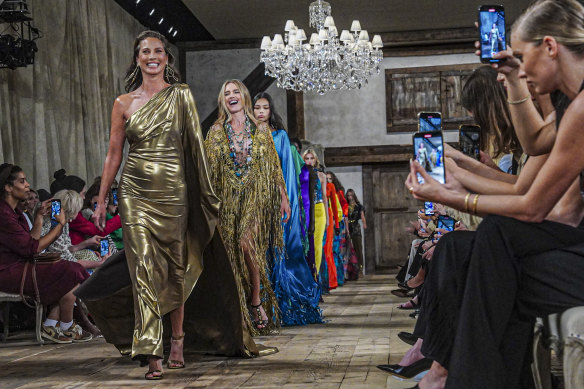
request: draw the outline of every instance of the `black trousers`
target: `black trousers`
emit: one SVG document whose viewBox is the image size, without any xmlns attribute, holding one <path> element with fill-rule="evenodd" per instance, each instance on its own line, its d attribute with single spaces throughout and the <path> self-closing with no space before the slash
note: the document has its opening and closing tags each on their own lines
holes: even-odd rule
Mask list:
<svg viewBox="0 0 584 389">
<path fill-rule="evenodd" d="M 449 372 L 446 388 L 475 388 L 488 389 L 515 388 L 528 341 L 524 334 L 531 334 L 533 317 L 561 312 L 571 307 L 584 305 L 584 230 L 553 222 L 528 223 L 500 216 L 489 216 L 483 220 L 475 234 L 468 262 L 468 269 L 449 366 Z M 467 254 L 452 252 L 455 256 Z"/>
</svg>

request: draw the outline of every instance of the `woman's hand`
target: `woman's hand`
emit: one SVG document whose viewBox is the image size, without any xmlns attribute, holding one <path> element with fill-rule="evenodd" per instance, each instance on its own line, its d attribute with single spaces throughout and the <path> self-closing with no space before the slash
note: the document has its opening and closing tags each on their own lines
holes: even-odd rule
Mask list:
<svg viewBox="0 0 584 389">
<path fill-rule="evenodd" d="M 413 196 L 415 198 L 419 200 L 437 202 L 446 203 L 443 199 L 442 195 L 445 191 L 443 185 L 431 177 L 417 161 L 410 161 L 410 173 L 407 178 L 405 184 L 408 189 Z M 424 180 L 424 184 L 418 183 L 417 174 L 420 174 Z"/>
<path fill-rule="evenodd" d="M 459 192 L 465 191 L 465 187 L 460 181 L 458 174 L 461 174 L 463 169 L 459 167 L 451 158 L 445 158 L 446 179 L 446 183 L 444 185 L 447 189 Z M 440 204 L 441 209 L 443 213 L 440 213 L 445 215 L 444 206 Z M 439 209 L 436 206 L 435 209 Z"/>
<path fill-rule="evenodd" d="M 282 199 L 280 211 L 281 211 L 281 216 L 283 223 L 287 223 L 290 218 L 291 212 L 291 210 L 288 199 L 284 196 Z"/>
<path fill-rule="evenodd" d="M 86 245 L 86 247 L 99 246 L 102 238 L 100 236 L 96 235 L 94 235 L 94 236 L 84 241 L 84 242 Z"/>
<path fill-rule="evenodd" d="M 455 223 L 454 228 L 455 231 L 461 231 L 468 230 L 467 226 L 463 223 L 460 221 L 459 221 Z"/>
<path fill-rule="evenodd" d="M 422 255 L 422 257 L 423 259 L 430 260 L 432 259 L 434 251 L 436 246 L 435 245 L 431 247 Z"/>
<path fill-rule="evenodd" d="M 460 151 L 454 148 L 448 144 L 444 142 L 444 156 L 450 158 L 458 165 L 465 162 L 465 160 L 471 159 L 470 157 L 464 154 Z"/>
<path fill-rule="evenodd" d="M 97 202 L 97 207 L 94 211 L 92 217 L 92 219 L 96 227 L 101 231 L 103 231 L 105 227 L 106 220 L 106 216 L 105 203 L 100 201 Z"/>
<path fill-rule="evenodd" d="M 480 151 L 480 162 L 487 166 L 496 170 L 500 170 L 500 169 L 490 156 L 486 153 L 482 151 Z"/>
</svg>

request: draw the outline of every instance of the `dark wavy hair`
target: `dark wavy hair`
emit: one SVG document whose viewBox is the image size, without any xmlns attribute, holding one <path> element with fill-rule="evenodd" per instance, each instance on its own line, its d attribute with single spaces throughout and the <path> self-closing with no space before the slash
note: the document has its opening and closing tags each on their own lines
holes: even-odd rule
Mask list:
<svg viewBox="0 0 584 389">
<path fill-rule="evenodd" d="M 3 163 L 0 167 L 0 173 L 1 179 L 0 186 L 1 184 L 0 191 L 0 198 L 6 198 L 7 193 L 5 190 L 5 186 L 8 185 L 12 186 L 17 178 L 17 174 L 23 171 L 19 166 L 7 163 Z"/>
<path fill-rule="evenodd" d="M 143 80 L 142 73 L 139 68 L 136 74 L 136 77 L 132 77 L 134 72 L 138 66 L 136 59 L 139 55 L 140 47 L 140 43 L 147 38 L 155 38 L 161 41 L 162 43 L 168 58 L 168 62 L 167 66 L 171 69 L 171 74 L 174 73 L 174 78 L 168 76 L 165 68 L 164 73 L 164 81 L 170 84 L 179 83 L 181 78 L 180 74 L 174 66 L 175 58 L 168 48 L 169 47 L 169 43 L 165 36 L 155 31 L 147 30 L 140 33 L 134 42 L 134 50 L 131 63 L 126 72 L 125 79 L 125 88 L 126 92 L 130 92 L 141 86 Z"/>
<path fill-rule="evenodd" d="M 84 180 L 76 176 L 70 176 L 66 175 L 65 169 L 60 169 L 54 173 L 55 181 L 51 182 L 50 189 L 52 196 L 59 191 L 64 189 L 73 190 L 79 193 L 82 192 L 86 185 Z"/>
<path fill-rule="evenodd" d="M 271 95 L 266 92 L 261 92 L 256 95 L 253 99 L 252 106 L 254 106 L 258 100 L 263 98 L 267 100 L 269 104 L 270 109 L 270 113 L 269 124 L 272 129 L 276 130 L 281 129 L 287 131 L 284 125 L 282 119 L 276 110 Z"/>
<path fill-rule="evenodd" d="M 356 203 L 359 204 L 361 203 L 356 195 L 355 191 L 352 189 L 348 189 L 345 196 L 348 203 L 350 203 L 349 198 L 349 194 L 352 194 L 353 198 L 354 198 Z"/>
<path fill-rule="evenodd" d="M 497 81 L 497 71 L 487 65 L 477 68 L 468 79 L 461 93 L 461 103 L 463 107 L 472 113 L 475 123 L 481 127 L 481 145 L 483 151 L 487 151 L 488 147 L 489 137 L 494 139 L 493 149 L 495 158 L 502 154 L 512 153 L 517 155 L 521 153 L 521 147 L 513 126 L 507 100 L 507 96 L 503 85 Z"/>
<path fill-rule="evenodd" d="M 344 194 L 344 188 L 341 184 L 339 180 L 335 174 L 331 171 L 326 171 L 327 176 L 329 173 L 332 177 L 332 182 L 335 187 L 335 188 L 338 192 L 339 190 L 343 192 Z"/>
</svg>

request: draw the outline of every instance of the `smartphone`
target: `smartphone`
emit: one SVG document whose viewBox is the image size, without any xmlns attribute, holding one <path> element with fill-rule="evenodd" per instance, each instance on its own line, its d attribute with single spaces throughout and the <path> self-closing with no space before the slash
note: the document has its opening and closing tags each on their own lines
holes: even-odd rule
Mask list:
<svg viewBox="0 0 584 389">
<path fill-rule="evenodd" d="M 114 188 L 110 191 L 112 191 L 112 204 L 115 206 L 119 205 L 118 204 L 118 192 L 117 188 Z"/>
<path fill-rule="evenodd" d="M 434 214 L 434 207 L 432 202 L 425 202 L 424 205 L 424 214 L 427 216 L 433 216 Z"/>
<path fill-rule="evenodd" d="M 473 158 L 480 161 L 481 139 L 481 130 L 479 126 L 475 125 L 461 125 L 459 128 L 459 139 L 460 151 L 464 154 Z"/>
<path fill-rule="evenodd" d="M 441 112 L 418 112 L 418 131 L 422 132 L 441 131 Z"/>
<path fill-rule="evenodd" d="M 97 208 L 98 203 L 96 202 L 94 202 L 93 205 L 93 210 L 94 212 Z"/>
<path fill-rule="evenodd" d="M 108 255 L 109 253 L 109 240 L 106 238 L 102 238 L 100 242 L 100 253 L 102 257 Z"/>
<path fill-rule="evenodd" d="M 426 171 L 434 179 L 443 184 L 445 183 L 445 174 L 443 160 L 443 135 L 441 131 L 435 131 L 431 132 L 420 132 L 413 135 L 414 158 Z M 418 182 L 423 185 L 424 182 L 423 178 L 418 173 Z"/>
<path fill-rule="evenodd" d="M 437 228 L 442 229 L 449 231 L 453 231 L 454 229 L 455 220 L 448 216 L 444 215 L 440 215 L 438 218 L 437 224 Z"/>
<path fill-rule="evenodd" d="M 504 7 L 500 5 L 483 5 L 479 7 L 479 39 L 481 51 L 481 63 L 497 63 L 501 61 L 497 59 L 493 59 L 493 55 L 501 51 L 506 50 L 506 31 Z"/>
<path fill-rule="evenodd" d="M 58 223 L 55 217 L 56 215 L 60 215 L 61 211 L 61 200 L 57 199 L 53 199 L 51 202 L 51 222 L 52 226 L 56 226 Z"/>
</svg>

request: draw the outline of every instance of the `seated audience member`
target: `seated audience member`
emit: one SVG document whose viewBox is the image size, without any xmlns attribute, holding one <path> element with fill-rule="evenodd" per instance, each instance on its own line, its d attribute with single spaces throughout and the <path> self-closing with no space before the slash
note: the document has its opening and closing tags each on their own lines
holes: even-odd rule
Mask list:
<svg viewBox="0 0 584 389">
<path fill-rule="evenodd" d="M 73 220 L 69 224 L 69 233 L 73 246 L 81 243 L 88 238 L 96 235 L 101 236 L 106 236 L 117 229 L 121 228 L 121 221 L 119 215 L 106 222 L 106 226 L 103 230 L 99 230 L 93 223 L 84 218 L 80 211 Z M 55 180 L 51 185 L 51 191 L 53 194 L 62 189 L 68 189 L 76 191 L 84 200 L 87 188 L 85 181 L 78 177 L 74 176 L 67 176 L 65 170 L 62 169 L 54 173 Z"/>
<path fill-rule="evenodd" d="M 56 216 L 57 224 L 47 235 L 37 238 L 33 237 L 22 212 L 17 208 L 18 202 L 27 199 L 29 188 L 25 173 L 17 166 L 5 163 L 0 166 L 0 246 L 0 289 L 7 293 L 19 293 L 26 263 L 56 240 L 62 232 L 66 222 L 64 213 Z M 38 297 L 43 304 L 50 306 L 47 317 L 42 327 L 42 336 L 56 343 L 85 342 L 93 337 L 72 320 L 75 298 L 72 291 L 89 276 L 82 266 L 76 263 L 61 260 L 54 263 L 36 266 L 36 285 L 29 268 L 26 274 L 23 293 L 35 297 L 38 289 Z M 44 216 L 50 212 L 50 202 L 47 201 L 40 206 L 35 218 L 33 231 L 38 230 L 40 236 L 40 229 Z"/>
<path fill-rule="evenodd" d="M 92 221 L 92 217 L 98 198 L 101 182 L 101 177 L 97 177 L 94 182 L 87 191 L 84 202 L 82 212 L 83 215 L 88 221 Z M 111 189 L 106 196 L 106 221 L 109 221 L 118 215 L 118 206 L 113 204 L 113 193 Z M 112 254 L 124 248 L 121 227 L 107 235 L 111 245 L 115 246 L 115 251 L 112 251 Z"/>
<path fill-rule="evenodd" d="M 26 218 L 30 228 L 32 230 L 34 223 L 35 208 L 39 202 L 39 195 L 34 189 L 30 189 L 27 198 L 24 202 L 23 207 L 24 205 L 23 213 Z"/>
<path fill-rule="evenodd" d="M 406 184 L 417 199 L 440 202 L 457 209 L 487 216 L 475 233 L 452 233 L 442 239 L 435 250 L 433 264 L 442 264 L 439 269 L 431 269 L 428 286 L 432 285 L 436 298 L 433 304 L 423 305 L 423 314 L 428 316 L 421 352 L 434 361 L 429 372 L 420 382 L 419 388 L 514 388 L 518 386 L 529 346 L 535 316 L 561 312 L 571 307 L 584 304 L 584 260 L 581 256 L 584 233 L 578 226 L 582 218 L 582 200 L 578 188 L 579 176 L 584 167 L 581 149 L 584 145 L 581 124 L 584 119 L 584 96 L 581 90 L 584 77 L 584 40 L 581 33 L 584 29 L 584 8 L 576 0 L 538 0 L 515 23 L 513 29 L 514 48 L 497 56 L 507 59 L 498 69 L 505 72 L 509 83 L 525 84 L 525 79 L 535 86 L 535 92 L 544 95 L 559 90 L 572 101 L 563 114 L 556 109 L 559 124 L 557 129 L 538 126 L 529 97 L 520 97 L 509 87 L 509 104 L 514 107 L 514 123 L 530 123 L 516 129 L 525 149 L 538 151 L 531 155 L 549 154 L 534 173 L 527 171 L 530 158 L 513 188 L 503 185 L 494 188 L 489 185 L 485 194 L 470 194 L 470 189 L 452 176 L 448 187 L 435 182 L 414 162 Z M 454 283 L 445 283 L 441 275 L 455 272 Z M 528 172 L 532 178 L 520 186 L 520 179 Z M 421 186 L 416 179 L 416 173 L 422 174 L 426 182 Z"/>
<path fill-rule="evenodd" d="M 99 248 L 101 237 L 97 235 L 76 245 L 72 245 L 69 233 L 69 223 L 81 210 L 83 200 L 79 194 L 73 190 L 61 190 L 54 195 L 54 199 L 61 199 L 61 207 L 62 211 L 65 215 L 66 223 L 63 227 L 63 232 L 47 249 L 48 252 L 55 252 L 60 253 L 62 258 L 66 260 L 79 263 L 86 269 L 93 269 L 99 267 L 109 256 L 109 254 L 102 257 L 99 252 Z M 50 216 L 45 216 L 42 229 L 41 236 L 48 234 L 52 228 Z"/>
</svg>

